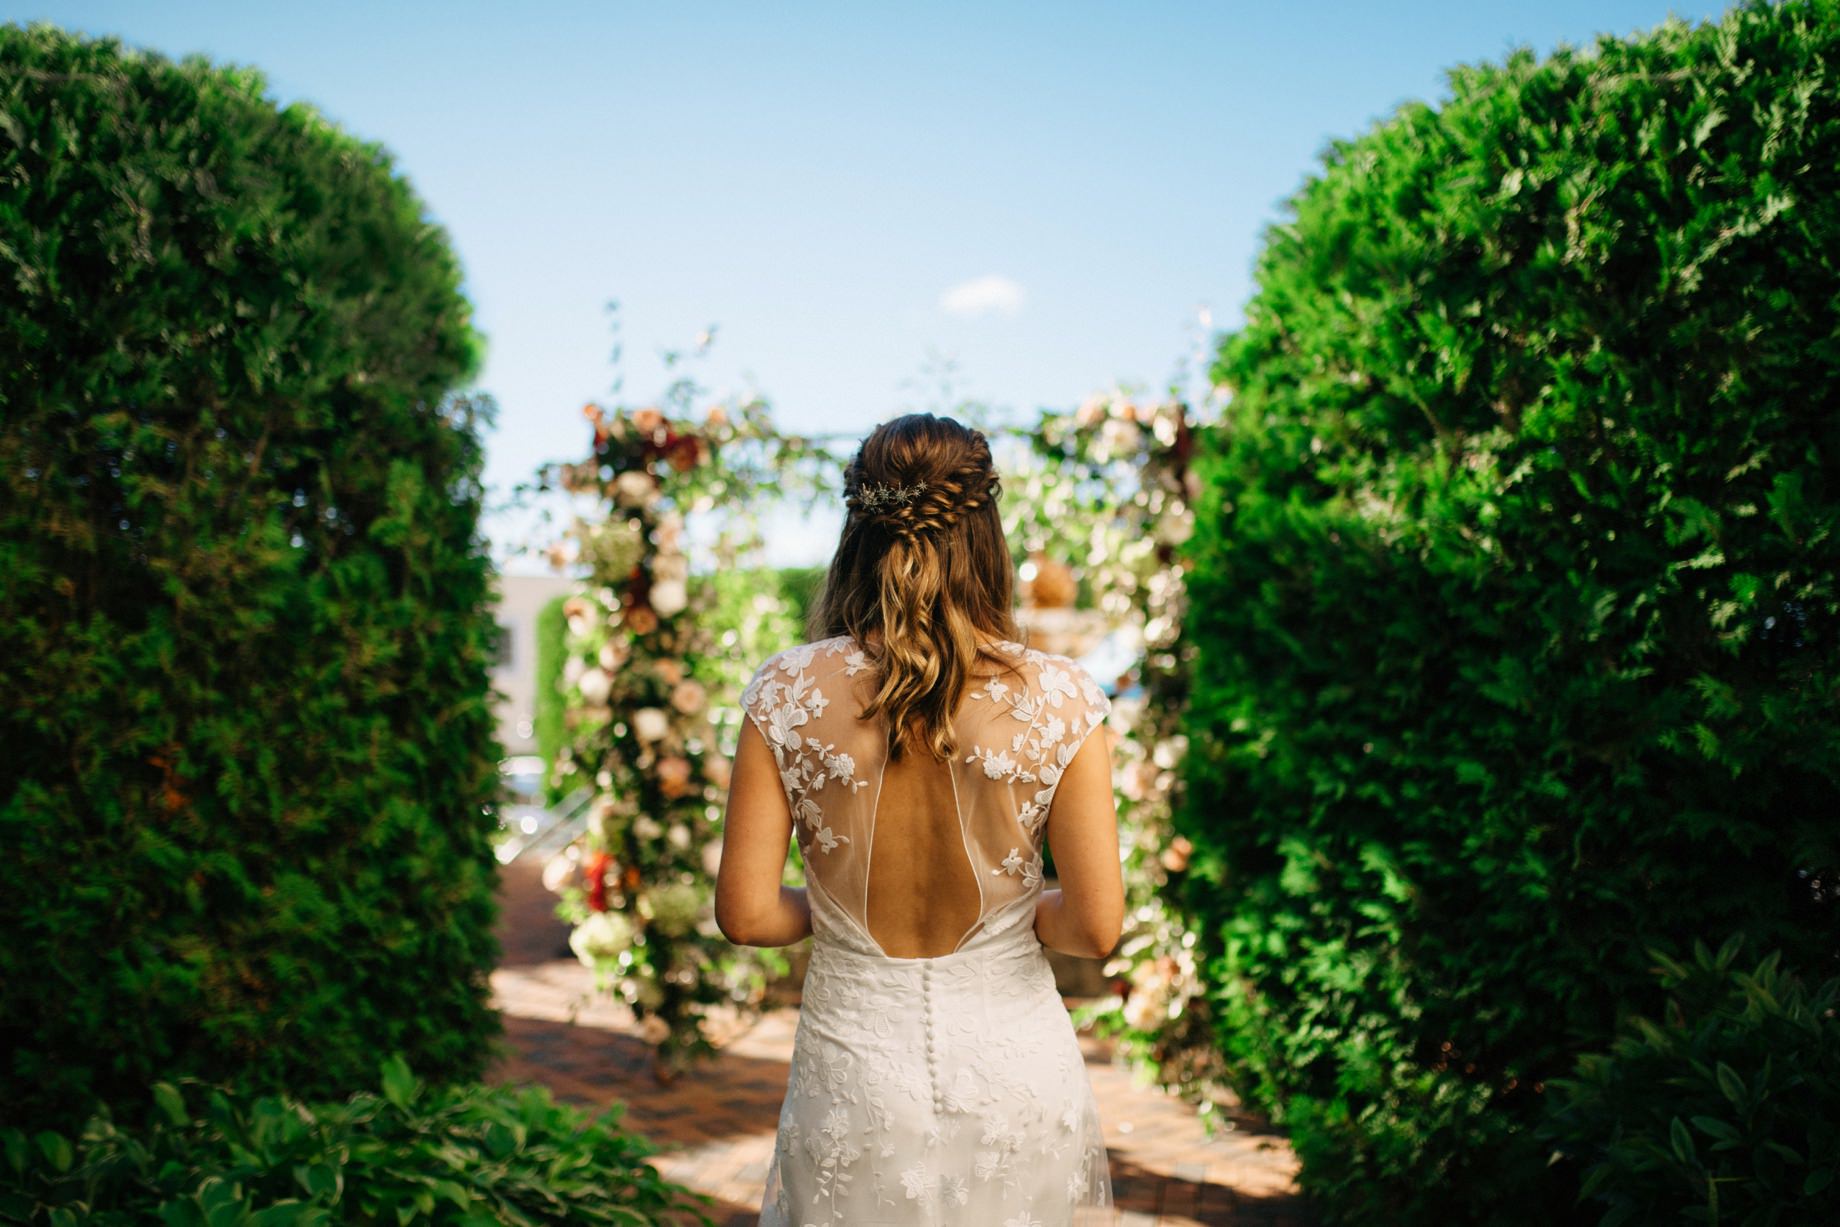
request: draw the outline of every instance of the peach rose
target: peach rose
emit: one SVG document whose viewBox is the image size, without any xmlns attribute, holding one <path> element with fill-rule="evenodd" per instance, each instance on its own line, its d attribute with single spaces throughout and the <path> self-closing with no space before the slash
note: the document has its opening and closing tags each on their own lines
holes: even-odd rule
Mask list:
<svg viewBox="0 0 1840 1227">
<path fill-rule="evenodd" d="M 671 695 L 672 705 L 679 711 L 685 714 L 694 714 L 702 710 L 708 700 L 704 686 L 692 679 L 683 679 L 673 689 Z"/>
<path fill-rule="evenodd" d="M 658 760 L 656 771 L 661 790 L 667 798 L 675 799 L 683 796 L 689 791 L 692 771 L 690 761 L 680 756 L 671 756 Z"/>
</svg>

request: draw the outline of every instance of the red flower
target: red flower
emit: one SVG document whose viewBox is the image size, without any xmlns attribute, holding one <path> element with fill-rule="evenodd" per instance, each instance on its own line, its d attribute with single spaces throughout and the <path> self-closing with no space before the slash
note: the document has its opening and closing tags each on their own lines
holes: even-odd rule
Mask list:
<svg viewBox="0 0 1840 1227">
<path fill-rule="evenodd" d="M 663 447 L 664 454 L 669 463 L 679 472 L 689 472 L 701 462 L 704 448 L 700 438 L 693 435 L 672 435 L 667 438 Z"/>
<path fill-rule="evenodd" d="M 587 886 L 587 902 L 590 909 L 597 912 L 605 911 L 607 907 L 606 899 L 607 873 L 612 861 L 610 854 L 605 851 L 592 851 L 584 858 L 583 871 Z"/>
</svg>

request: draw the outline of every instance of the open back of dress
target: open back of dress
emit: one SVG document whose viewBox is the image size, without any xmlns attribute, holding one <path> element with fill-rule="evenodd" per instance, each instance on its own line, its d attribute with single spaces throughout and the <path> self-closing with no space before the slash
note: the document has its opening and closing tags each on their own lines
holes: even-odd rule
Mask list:
<svg viewBox="0 0 1840 1227">
<path fill-rule="evenodd" d="M 1071 659 L 1006 642 L 997 644 L 1017 665 L 1002 674 L 987 660 L 976 666 L 995 675 L 974 677 L 952 725 L 959 750 L 946 765 L 911 749 L 891 774 L 885 722 L 857 719 L 873 695 L 871 666 L 862 647 L 843 635 L 783 651 L 762 665 L 743 692 L 742 703 L 776 756 L 811 888 L 815 931 L 828 923 L 839 927 L 836 937 L 859 949 L 888 956 L 871 918 L 890 915 L 871 892 L 896 892 L 904 905 L 931 892 L 946 911 L 956 895 L 971 903 L 965 876 L 975 881 L 976 903 L 956 943 L 927 953 L 947 953 L 1014 923 L 1031 912 L 1042 874 L 1041 840 L 1060 777 L 1088 735 L 1106 720 L 1110 702 L 1090 675 Z M 902 819 L 898 847 L 876 850 L 877 816 L 898 805 Z M 951 801 L 930 823 L 914 811 L 924 795 Z M 891 775 L 901 777 L 901 796 L 886 795 Z M 913 890 L 914 879 L 935 884 L 932 892 Z"/>
</svg>

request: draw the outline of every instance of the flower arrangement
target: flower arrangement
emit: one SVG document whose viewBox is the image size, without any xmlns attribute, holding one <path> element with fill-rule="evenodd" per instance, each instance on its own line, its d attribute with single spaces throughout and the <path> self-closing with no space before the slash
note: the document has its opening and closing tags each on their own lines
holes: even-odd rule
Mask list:
<svg viewBox="0 0 1840 1227">
<path fill-rule="evenodd" d="M 707 1023 L 714 1009 L 758 1005 L 768 979 L 787 967 L 778 952 L 736 948 L 723 938 L 713 919 L 712 878 L 719 861 L 719 826 L 731 768 L 711 694 L 739 688 L 733 672 L 749 652 L 717 639 L 706 594 L 694 588 L 685 547 L 685 516 L 711 508 L 718 496 L 746 484 L 747 465 L 721 463 L 725 449 L 759 432 L 765 409 L 753 401 L 734 411 L 718 404 L 699 419 L 668 416 L 656 406 L 614 410 L 590 403 L 582 411 L 594 430 L 592 459 L 561 468 L 564 489 L 596 496 L 607 511 L 598 521 L 577 520 L 571 532 L 579 560 L 590 570 L 582 592 L 566 602 L 568 656 L 562 677 L 571 699 L 569 746 L 557 768 L 563 776 L 585 777 L 596 791 L 584 838 L 564 853 L 546 878 L 563 896 L 558 912 L 573 924 L 570 947 L 596 974 L 597 989 L 615 994 L 632 1009 L 657 1050 L 657 1074 L 667 1081 L 711 1046 Z"/>
<path fill-rule="evenodd" d="M 717 1005 L 753 1006 L 786 963 L 776 952 L 735 949 L 715 929 L 711 899 L 730 762 L 719 748 L 740 725 L 734 700 L 754 663 L 798 638 L 798 629 L 768 595 L 754 594 L 748 614 L 719 631 L 690 581 L 685 517 L 749 507 L 762 498 L 837 497 L 833 483 L 845 460 L 820 440 L 779 433 L 758 398 L 693 416 L 687 410 L 584 408 L 594 431 L 594 456 L 563 471 L 566 488 L 596 496 L 606 515 L 574 527 L 577 557 L 591 572 L 584 591 L 568 605 L 572 744 L 560 771 L 590 775 L 597 791 L 587 840 L 546 876 L 565 896 L 561 911 L 576 925 L 571 946 L 604 986 L 630 1004 L 658 1046 L 662 1077 L 711 1046 L 702 1024 Z M 1180 548 L 1193 527 L 1192 427 L 1179 399 L 1148 403 L 1114 390 L 1018 432 L 1023 454 L 1006 464 L 1005 528 L 1016 556 L 1031 559 L 1029 589 L 1036 603 L 1068 606 L 1082 590 L 1113 625 L 1129 629 L 1142 651 L 1115 703 L 1124 736 L 1118 780 L 1129 912 L 1128 934 L 1108 968 L 1120 995 L 1086 1012 L 1125 1043 L 1127 1053 L 1207 1106 L 1222 1097 L 1191 935 L 1171 901 L 1193 849 L 1171 826 L 1171 799 L 1184 746 L 1179 730 L 1188 668 L 1180 632 L 1186 592 Z M 759 538 L 724 534 L 716 544 L 718 568 L 728 567 Z"/>
</svg>

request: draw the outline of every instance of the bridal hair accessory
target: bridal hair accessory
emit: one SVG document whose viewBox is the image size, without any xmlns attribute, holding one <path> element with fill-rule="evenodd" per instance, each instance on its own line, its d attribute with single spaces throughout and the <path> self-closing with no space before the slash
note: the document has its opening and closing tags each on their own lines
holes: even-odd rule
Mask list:
<svg viewBox="0 0 1840 1227">
<path fill-rule="evenodd" d="M 872 483 L 859 487 L 856 493 L 856 501 L 866 511 L 878 511 L 894 505 L 906 505 L 928 488 L 924 480 L 909 486 Z"/>
</svg>

